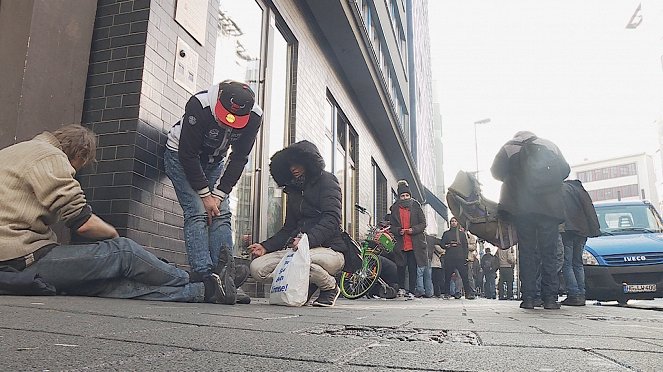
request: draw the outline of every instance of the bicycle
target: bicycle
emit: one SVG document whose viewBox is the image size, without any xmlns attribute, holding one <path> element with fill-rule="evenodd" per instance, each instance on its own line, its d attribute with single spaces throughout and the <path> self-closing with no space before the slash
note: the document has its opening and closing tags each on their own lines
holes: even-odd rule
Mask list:
<svg viewBox="0 0 663 372">
<path fill-rule="evenodd" d="M 359 298 L 367 294 L 376 283 L 381 284 L 377 294 L 381 297 L 392 298 L 396 296 L 396 290 L 386 283 L 380 276 L 382 266 L 380 258 L 380 254 L 392 252 L 395 245 L 395 240 L 389 231 L 389 227 L 382 227 L 371 225 L 372 217 L 365 208 L 355 204 L 355 209 L 359 212 L 369 216 L 368 231 L 360 244 L 350 237 L 350 242 L 354 245 L 361 260 L 361 267 L 353 272 L 343 272 L 340 279 L 340 290 L 344 297 L 351 300 Z"/>
</svg>

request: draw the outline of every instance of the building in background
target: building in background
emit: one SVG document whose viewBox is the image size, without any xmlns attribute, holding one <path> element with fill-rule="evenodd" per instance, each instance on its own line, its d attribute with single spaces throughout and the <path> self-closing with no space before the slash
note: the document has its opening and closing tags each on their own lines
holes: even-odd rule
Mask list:
<svg viewBox="0 0 663 372">
<path fill-rule="evenodd" d="M 385 217 L 398 179 L 408 179 L 414 197 L 427 202 L 427 188 L 434 188 L 431 129 L 430 62 L 424 2 L 404 0 L 177 0 L 97 0 L 64 0 L 55 3 L 47 1 L 0 1 L 0 44 L 10 46 L 12 53 L 2 53 L 3 70 L 8 74 L 2 94 L 9 97 L 0 108 L 17 122 L 16 128 L 3 128 L 1 147 L 78 120 L 99 135 L 98 162 L 77 176 L 95 212 L 118 228 L 121 235 L 134 239 L 162 257 L 179 264 L 186 264 L 182 227 L 182 212 L 170 182 L 164 173 L 162 157 L 168 130 L 181 116 L 189 96 L 227 78 L 247 81 L 264 111 L 264 122 L 244 174 L 230 195 L 235 251 L 240 256 L 247 245 L 273 234 L 283 224 L 284 197 L 269 175 L 269 159 L 277 150 L 304 138 L 318 145 L 329 169 L 339 178 L 343 191 L 343 229 L 356 236 L 365 231 L 369 217 L 358 213 L 354 205 L 364 206 L 377 218 Z M 441 205 L 431 203 L 440 215 L 447 213 Z M 413 77 L 411 65 L 418 69 Z"/>
<path fill-rule="evenodd" d="M 436 183 L 435 194 L 444 197 L 447 191 L 444 179 L 444 157 L 443 153 L 444 147 L 442 118 L 440 101 L 439 103 L 436 88 L 437 84 L 433 83 L 433 134 L 434 148 L 433 155 L 435 159 L 435 173 Z M 437 231 L 431 230 L 441 236 L 447 230 L 448 226 L 447 222 L 440 216 L 436 217 Z"/>
<path fill-rule="evenodd" d="M 652 156 L 642 153 L 634 155 L 584 163 L 572 166 L 570 178 L 576 178 L 582 182 L 594 202 L 609 201 L 647 199 L 660 208 L 659 197 L 656 187 L 656 178 L 654 164 Z"/>
<path fill-rule="evenodd" d="M 438 219 L 443 220 L 447 218 L 446 208 L 439 198 L 444 198 L 444 193 L 437 193 L 437 183 L 440 175 L 436 174 L 437 162 L 441 163 L 441 158 L 437 158 L 436 150 L 442 150 L 436 147 L 435 124 L 430 46 L 428 8 L 428 1 L 416 0 L 407 0 L 408 28 L 408 56 L 408 61 L 410 101 L 410 107 L 414 108 L 410 116 L 410 127 L 412 142 L 412 150 L 420 178 L 425 188 L 427 204 L 424 208 L 428 224 L 427 232 L 439 235 Z M 395 4 L 396 0 L 390 3 Z"/>
</svg>

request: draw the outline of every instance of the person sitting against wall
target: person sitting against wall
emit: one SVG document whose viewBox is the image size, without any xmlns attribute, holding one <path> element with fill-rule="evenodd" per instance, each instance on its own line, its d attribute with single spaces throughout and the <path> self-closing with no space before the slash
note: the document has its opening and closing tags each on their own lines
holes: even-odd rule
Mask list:
<svg viewBox="0 0 663 372">
<path fill-rule="evenodd" d="M 0 150 L 0 275 L 0 294 L 28 295 L 43 294 L 73 295 L 131 299 L 190 302 L 234 303 L 235 298 L 228 295 L 218 274 L 210 274 L 202 282 L 192 283 L 187 272 L 164 262 L 132 240 L 120 237 L 115 228 L 93 214 L 79 183 L 74 177 L 77 171 L 93 161 L 96 151 L 96 139 L 92 131 L 75 124 L 62 127 L 52 132 L 45 132 L 28 141 L 21 142 Z M 74 232 L 96 242 L 77 245 L 60 244 L 51 226 L 61 221 Z M 13 285 L 28 282 L 25 286 Z"/>
</svg>

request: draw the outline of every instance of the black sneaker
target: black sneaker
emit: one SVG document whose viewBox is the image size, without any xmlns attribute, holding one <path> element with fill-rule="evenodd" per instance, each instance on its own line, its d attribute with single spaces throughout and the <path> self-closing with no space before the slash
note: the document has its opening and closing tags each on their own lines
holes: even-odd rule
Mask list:
<svg viewBox="0 0 663 372">
<path fill-rule="evenodd" d="M 313 302 L 312 306 L 325 307 L 332 307 L 335 303 L 340 294 L 340 289 L 337 284 L 334 289 L 324 291 L 320 291 L 318 298 Z"/>
<path fill-rule="evenodd" d="M 543 306 L 544 309 L 551 310 L 557 310 L 561 308 L 561 307 L 560 303 L 554 300 L 549 300 L 551 301 L 544 301 Z"/>
<path fill-rule="evenodd" d="M 586 300 L 584 296 L 573 296 L 569 295 L 566 299 L 561 302 L 562 305 L 571 306 L 585 306 L 586 302 Z"/>
<path fill-rule="evenodd" d="M 220 304 L 235 304 L 236 296 L 234 285 L 228 278 L 224 279 L 215 272 L 204 277 L 202 281 L 204 282 L 205 292 L 204 298 L 205 302 Z"/>
<path fill-rule="evenodd" d="M 465 298 L 469 300 L 473 300 L 477 298 L 476 297 L 474 294 L 467 294 L 466 293 Z"/>
<path fill-rule="evenodd" d="M 524 298 L 520 305 L 520 308 L 527 309 L 534 309 L 535 306 L 534 301 L 533 299 L 526 298 L 525 300 Z"/>
<path fill-rule="evenodd" d="M 250 304 L 251 302 L 251 297 L 246 294 L 241 288 L 237 288 L 236 291 L 236 303 L 241 304 Z"/>
<path fill-rule="evenodd" d="M 248 266 L 240 264 L 236 264 L 235 267 L 234 281 L 235 285 L 236 288 L 240 288 L 246 281 L 250 275 L 250 270 Z"/>
<path fill-rule="evenodd" d="M 237 292 L 235 282 L 235 278 L 236 268 L 234 258 L 229 247 L 222 247 L 220 252 L 218 266 L 212 271 L 218 275 L 221 280 L 223 293 L 223 299 L 217 303 L 230 304 L 236 304 Z"/>
<path fill-rule="evenodd" d="M 306 303 L 309 303 L 311 299 L 314 295 L 318 289 L 318 286 L 312 283 L 309 284 L 307 299 Z"/>
</svg>

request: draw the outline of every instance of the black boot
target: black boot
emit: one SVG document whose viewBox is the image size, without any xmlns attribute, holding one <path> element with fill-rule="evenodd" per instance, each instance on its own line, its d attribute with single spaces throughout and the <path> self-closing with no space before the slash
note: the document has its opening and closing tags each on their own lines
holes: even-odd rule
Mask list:
<svg viewBox="0 0 663 372">
<path fill-rule="evenodd" d="M 219 260 L 214 272 L 220 279 L 223 286 L 224 297 L 221 303 L 228 304 L 235 304 L 237 299 L 237 292 L 234 278 L 236 269 L 235 266 L 234 258 L 229 248 L 224 246 L 221 249 L 219 256 Z"/>
</svg>

